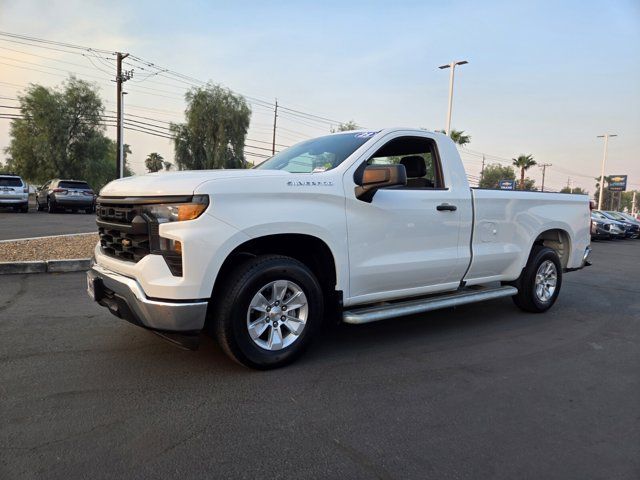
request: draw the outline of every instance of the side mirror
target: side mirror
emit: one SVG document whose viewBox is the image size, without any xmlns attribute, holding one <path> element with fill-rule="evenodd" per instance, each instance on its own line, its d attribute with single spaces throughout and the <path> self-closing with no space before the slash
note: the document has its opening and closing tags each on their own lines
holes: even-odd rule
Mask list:
<svg viewBox="0 0 640 480">
<path fill-rule="evenodd" d="M 371 202 L 377 190 L 381 188 L 406 185 L 407 179 L 405 166 L 400 164 L 386 165 L 370 165 L 362 164 L 365 166 L 358 169 L 354 176 L 354 181 L 357 185 L 355 192 L 356 198 L 366 202 Z"/>
</svg>

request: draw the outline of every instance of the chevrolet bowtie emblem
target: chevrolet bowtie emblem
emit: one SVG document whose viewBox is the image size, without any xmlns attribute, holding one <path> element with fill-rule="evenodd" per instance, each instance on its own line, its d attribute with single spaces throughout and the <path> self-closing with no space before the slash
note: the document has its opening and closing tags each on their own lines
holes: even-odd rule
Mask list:
<svg viewBox="0 0 640 480">
<path fill-rule="evenodd" d="M 130 247 L 132 245 L 132 241 L 129 239 L 126 238 L 121 241 L 123 242 L 121 242 L 124 247 Z"/>
</svg>

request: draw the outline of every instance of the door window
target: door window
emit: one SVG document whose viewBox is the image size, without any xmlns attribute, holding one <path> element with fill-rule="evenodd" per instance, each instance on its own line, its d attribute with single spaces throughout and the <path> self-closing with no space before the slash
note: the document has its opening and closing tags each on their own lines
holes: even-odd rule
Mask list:
<svg viewBox="0 0 640 480">
<path fill-rule="evenodd" d="M 421 137 L 399 137 L 388 142 L 382 147 L 367 161 L 367 165 L 377 165 L 400 164 L 404 165 L 407 173 L 407 185 L 402 187 L 391 187 L 402 189 L 441 189 L 445 188 L 443 180 L 442 171 L 435 143 L 432 139 Z"/>
</svg>

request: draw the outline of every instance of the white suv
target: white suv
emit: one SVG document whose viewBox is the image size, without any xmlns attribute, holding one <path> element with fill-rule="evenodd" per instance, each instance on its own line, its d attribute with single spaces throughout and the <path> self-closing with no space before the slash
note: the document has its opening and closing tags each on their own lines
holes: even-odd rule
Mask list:
<svg viewBox="0 0 640 480">
<path fill-rule="evenodd" d="M 0 174 L 0 207 L 9 207 L 24 213 L 28 213 L 28 186 L 26 182 L 24 182 L 20 176 L 12 174 Z"/>
</svg>

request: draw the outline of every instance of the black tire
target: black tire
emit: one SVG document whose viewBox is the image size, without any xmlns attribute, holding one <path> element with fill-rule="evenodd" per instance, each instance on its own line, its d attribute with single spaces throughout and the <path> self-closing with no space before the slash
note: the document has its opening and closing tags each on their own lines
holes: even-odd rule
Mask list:
<svg viewBox="0 0 640 480">
<path fill-rule="evenodd" d="M 265 255 L 252 258 L 241 264 L 224 280 L 223 287 L 215 296 L 215 303 L 211 320 L 210 329 L 225 352 L 235 361 L 248 367 L 263 370 L 281 367 L 291 363 L 306 350 L 323 319 L 323 292 L 313 273 L 302 263 L 290 257 L 275 255 Z M 304 329 L 290 345 L 278 350 L 268 350 L 256 344 L 249 334 L 247 323 L 247 314 L 252 299 L 265 285 L 278 280 L 286 280 L 294 283 L 301 288 L 307 300 L 308 311 Z"/>
<path fill-rule="evenodd" d="M 512 297 L 515 304 L 521 309 L 528 312 L 539 313 L 547 311 L 555 302 L 560 292 L 562 281 L 562 269 L 559 257 L 553 249 L 539 245 L 534 245 L 529 257 L 528 261 L 519 278 L 512 284 L 518 288 L 518 294 Z M 551 261 L 555 267 L 556 282 L 554 292 L 548 299 L 543 300 L 536 294 L 536 276 L 541 265 L 547 261 Z"/>
<path fill-rule="evenodd" d="M 21 210 L 22 213 L 27 213 L 29 212 L 29 208 L 28 205 L 26 205 L 22 207 Z"/>
<path fill-rule="evenodd" d="M 42 211 L 43 209 L 42 205 L 40 203 L 36 197 L 36 207 L 37 211 Z"/>
<path fill-rule="evenodd" d="M 95 205 L 92 205 L 92 206 L 84 210 L 84 211 L 86 214 L 90 214 L 95 213 Z"/>
<path fill-rule="evenodd" d="M 55 213 L 56 209 L 54 201 L 53 203 L 50 198 L 47 198 L 47 211 L 50 215 L 51 214 Z"/>
</svg>

